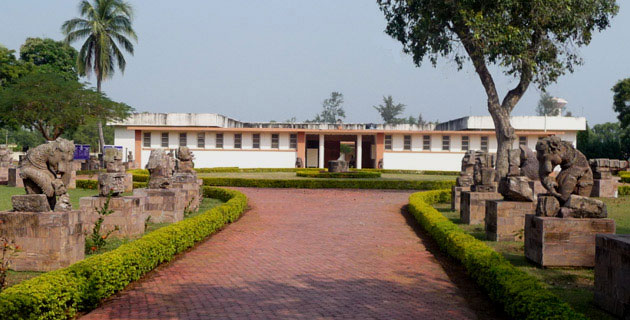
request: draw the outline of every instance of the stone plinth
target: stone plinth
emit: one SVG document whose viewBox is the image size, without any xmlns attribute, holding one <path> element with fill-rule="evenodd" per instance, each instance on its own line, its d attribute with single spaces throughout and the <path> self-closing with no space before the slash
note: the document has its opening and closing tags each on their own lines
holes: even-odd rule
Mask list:
<svg viewBox="0 0 630 320">
<path fill-rule="evenodd" d="M 8 183 L 9 171 L 9 167 L 7 166 L 0 166 L 0 185 L 7 185 Z"/>
<path fill-rule="evenodd" d="M 20 170 L 17 168 L 9 168 L 8 171 L 8 181 L 7 185 L 10 187 L 24 187 L 24 185 L 21 177 L 20 176 Z"/>
<path fill-rule="evenodd" d="M 133 189 L 133 196 L 146 197 L 144 209 L 151 218 L 150 221 L 156 223 L 160 223 L 164 222 L 171 223 L 177 222 L 183 220 L 184 210 L 187 204 L 185 201 L 185 195 L 178 189 Z"/>
<path fill-rule="evenodd" d="M 68 266 L 84 258 L 85 242 L 85 235 L 82 229 L 82 216 L 79 210 L 55 212 L 0 212 L 0 235 L 14 240 L 21 250 L 12 260 L 11 269 L 18 271 L 51 271 Z"/>
<path fill-rule="evenodd" d="M 98 190 L 100 196 L 106 197 L 110 194 L 116 196 L 120 194 L 125 192 L 125 182 L 127 174 L 123 172 L 107 172 L 105 173 L 100 173 L 98 176 Z"/>
<path fill-rule="evenodd" d="M 69 180 L 65 187 L 68 189 L 76 189 L 76 171 L 74 170 L 73 169 L 70 173 Z M 74 167 L 74 162 L 73 165 Z"/>
<path fill-rule="evenodd" d="M 570 218 L 542 217 L 527 214 L 525 221 L 525 257 L 543 267 L 593 267 L 595 263 L 595 234 L 615 234 L 615 224 L 612 219 L 606 219 L 586 218 L 582 219 Z"/>
<path fill-rule="evenodd" d="M 172 187 L 180 190 L 184 194 L 185 198 L 185 202 L 187 209 L 192 212 L 197 211 L 201 202 L 202 195 L 201 192 L 201 185 L 198 178 L 196 174 L 192 173 L 175 173 L 173 176 L 173 180 Z"/>
<path fill-rule="evenodd" d="M 630 235 L 597 235 L 596 243 L 595 284 L 595 303 L 607 311 L 620 317 L 628 317 L 630 314 Z"/>
<path fill-rule="evenodd" d="M 470 191 L 470 187 L 463 187 L 453 186 L 452 189 L 451 210 L 456 211 L 460 211 L 461 199 L 461 193 L 465 191 Z"/>
<path fill-rule="evenodd" d="M 126 173 L 124 179 L 124 192 L 132 192 L 133 190 L 133 175 L 130 173 Z"/>
<path fill-rule="evenodd" d="M 46 195 L 42 194 L 27 194 L 23 195 L 15 195 L 11 197 L 12 206 L 14 211 L 19 212 L 47 212 L 52 211 Z"/>
<path fill-rule="evenodd" d="M 131 238 L 143 234 L 145 230 L 145 222 L 148 215 L 145 211 L 145 198 L 137 196 L 127 196 L 123 197 L 110 197 L 109 210 L 113 210 L 114 212 L 104 217 L 104 220 L 101 226 L 102 233 L 108 232 L 118 226 L 118 230 L 110 234 L 113 236 Z M 84 231 L 90 234 L 99 215 L 98 210 L 103 207 L 108 197 L 95 197 L 84 197 L 80 199 L 80 208 L 84 216 Z"/>
<path fill-rule="evenodd" d="M 528 214 L 534 214 L 536 209 L 536 204 L 532 202 L 508 201 L 498 200 L 490 200 L 486 202 L 485 230 L 487 239 L 491 241 L 523 241 L 525 224 L 525 216 Z"/>
<path fill-rule="evenodd" d="M 465 191 L 461 193 L 460 216 L 461 223 L 470 224 L 480 224 L 484 223 L 486 212 L 486 204 L 487 200 L 502 200 L 503 198 L 501 194 L 494 192 L 479 192 Z"/>
<path fill-rule="evenodd" d="M 349 165 L 347 161 L 343 160 L 330 160 L 328 163 L 328 171 L 331 172 L 348 172 L 349 170 Z"/>
<path fill-rule="evenodd" d="M 612 179 L 593 179 L 593 186 L 590 197 L 596 197 L 613 198 L 617 196 L 617 189 L 618 185 L 616 181 Z"/>
</svg>

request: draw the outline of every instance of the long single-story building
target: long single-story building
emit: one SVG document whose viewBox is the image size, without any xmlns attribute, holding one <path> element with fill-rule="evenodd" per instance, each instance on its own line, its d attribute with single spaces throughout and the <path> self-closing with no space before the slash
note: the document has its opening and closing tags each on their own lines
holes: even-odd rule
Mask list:
<svg viewBox="0 0 630 320">
<path fill-rule="evenodd" d="M 151 150 L 158 148 L 175 149 L 181 146 L 188 146 L 194 153 L 196 167 L 285 168 L 295 167 L 298 158 L 307 167 L 326 168 L 329 161 L 340 157 L 341 144 L 349 145 L 354 151 L 348 158 L 356 168 L 371 168 L 456 171 L 460 170 L 462 155 L 468 150 L 483 150 L 496 153 L 497 145 L 493 122 L 490 116 L 470 116 L 442 123 L 422 126 L 413 125 L 294 123 L 267 122 L 263 123 L 242 122 L 217 114 L 167 113 L 136 113 L 124 121 L 115 124 L 115 145 L 122 146 L 125 153 L 125 161 L 129 150 L 134 156 L 134 161 L 143 168 L 146 164 Z M 556 135 L 575 144 L 577 132 L 586 129 L 586 120 L 582 117 L 513 116 L 511 122 L 516 131 L 517 138 L 514 142 L 514 148 L 523 143 L 533 149 L 538 139 L 545 136 Z"/>
</svg>

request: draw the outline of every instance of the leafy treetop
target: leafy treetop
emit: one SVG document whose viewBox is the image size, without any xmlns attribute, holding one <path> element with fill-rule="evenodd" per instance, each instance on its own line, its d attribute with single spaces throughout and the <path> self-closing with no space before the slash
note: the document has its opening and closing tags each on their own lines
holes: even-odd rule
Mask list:
<svg viewBox="0 0 630 320">
<path fill-rule="evenodd" d="M 77 51 L 66 43 L 47 38 L 27 38 L 25 42 L 20 49 L 20 58 L 21 60 L 30 62 L 39 67 L 40 72 L 53 72 L 61 74 L 67 80 L 78 80 L 77 69 Z"/>
<path fill-rule="evenodd" d="M 336 92 L 332 92 L 330 98 L 325 99 L 322 105 L 323 109 L 321 113 L 316 116 L 312 122 L 329 123 L 335 123 L 345 117 L 345 112 L 342 105 L 344 101 L 344 97 L 342 93 Z"/>
<path fill-rule="evenodd" d="M 614 93 L 613 98 L 613 107 L 614 111 L 618 113 L 618 118 L 623 128 L 627 128 L 630 127 L 630 78 L 626 78 L 617 82 L 612 89 Z"/>
</svg>

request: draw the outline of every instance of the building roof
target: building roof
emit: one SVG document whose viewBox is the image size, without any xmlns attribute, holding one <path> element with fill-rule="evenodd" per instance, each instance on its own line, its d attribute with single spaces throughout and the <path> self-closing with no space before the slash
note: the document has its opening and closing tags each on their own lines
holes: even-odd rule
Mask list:
<svg viewBox="0 0 630 320">
<path fill-rule="evenodd" d="M 540 116 L 513 116 L 509 119 L 515 130 L 550 130 L 579 131 L 586 130 L 586 119 L 582 117 Z M 459 131 L 470 130 L 494 130 L 495 126 L 491 116 L 469 116 L 438 124 L 435 129 L 448 131 L 449 130 Z"/>
</svg>

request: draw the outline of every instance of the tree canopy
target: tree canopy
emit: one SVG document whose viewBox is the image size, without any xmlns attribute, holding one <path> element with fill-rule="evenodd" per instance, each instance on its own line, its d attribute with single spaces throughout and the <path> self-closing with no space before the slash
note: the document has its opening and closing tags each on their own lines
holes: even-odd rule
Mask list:
<svg viewBox="0 0 630 320">
<path fill-rule="evenodd" d="M 558 108 L 555 101 L 554 101 L 552 96 L 546 92 L 543 92 L 539 100 L 538 104 L 536 108 L 536 114 L 539 116 L 562 116 L 560 115 L 568 116 L 572 116 L 571 111 L 567 110 L 565 106 Z"/>
<path fill-rule="evenodd" d="M 373 108 L 377 110 L 386 124 L 398 124 L 406 122 L 407 119 L 397 117 L 404 112 L 406 106 L 401 103 L 395 104 L 391 95 L 388 96 L 383 96 L 383 104 L 379 104 L 378 106 L 373 106 Z M 414 119 L 411 116 L 410 119 Z"/>
<path fill-rule="evenodd" d="M 587 130 L 578 132 L 577 147 L 587 158 L 629 159 L 630 155 L 630 130 L 622 128 L 618 122 L 610 122 L 606 123 L 594 125 L 592 129 L 587 126 Z"/>
<path fill-rule="evenodd" d="M 336 92 L 332 92 L 330 98 L 325 99 L 322 104 L 323 111 L 312 120 L 312 122 L 332 123 L 335 123 L 345 117 L 345 112 L 342 105 L 344 101 L 344 97 L 342 93 Z"/>
<path fill-rule="evenodd" d="M 78 79 L 76 58 L 77 58 L 77 51 L 66 43 L 47 38 L 27 38 L 25 42 L 20 48 L 20 59 L 24 61 L 33 63 L 35 66 L 39 66 L 39 72 L 53 72 L 61 75 L 68 80 L 74 80 Z"/>
<path fill-rule="evenodd" d="M 498 142 L 497 159 L 497 168 L 500 177 L 507 175 L 507 152 L 515 139 L 514 130 L 509 121 L 510 114 L 530 85 L 534 83 L 543 88 L 565 73 L 573 71 L 582 62 L 576 48 L 589 44 L 595 31 L 607 28 L 610 24 L 610 19 L 619 11 L 615 0 L 557 0 L 535 1 L 503 0 L 442 1 L 438 0 L 376 0 L 387 21 L 385 32 L 402 43 L 404 52 L 412 55 L 414 63 L 419 67 L 426 58 L 435 66 L 441 57 L 450 58 L 461 68 L 466 60 L 471 61 L 487 95 L 488 109 L 493 119 Z M 496 65 L 508 76 L 516 79 L 516 85 L 501 98 L 495 84 L 494 78 L 489 69 L 489 65 Z"/>
<path fill-rule="evenodd" d="M 0 44 L 0 88 L 14 81 L 20 77 L 32 71 L 34 67 L 32 64 L 25 63 L 22 61 L 17 59 L 14 54 L 15 50 L 10 50 Z"/>
<path fill-rule="evenodd" d="M 627 128 L 630 127 L 630 78 L 629 78 L 618 81 L 613 87 L 612 90 L 614 92 L 613 99 L 613 107 L 614 111 L 618 113 L 618 118 L 623 128 Z"/>
</svg>

